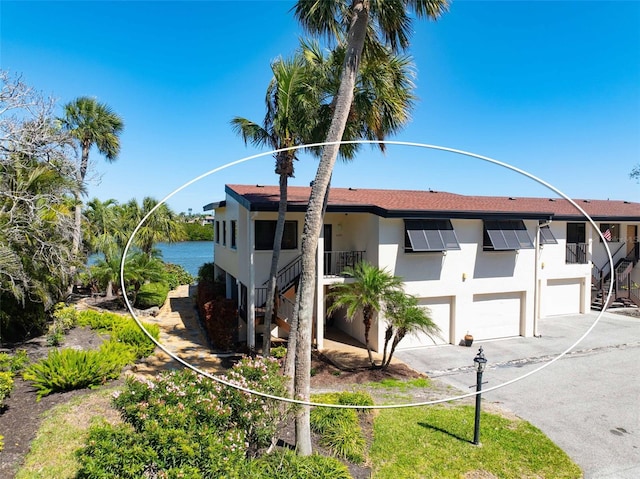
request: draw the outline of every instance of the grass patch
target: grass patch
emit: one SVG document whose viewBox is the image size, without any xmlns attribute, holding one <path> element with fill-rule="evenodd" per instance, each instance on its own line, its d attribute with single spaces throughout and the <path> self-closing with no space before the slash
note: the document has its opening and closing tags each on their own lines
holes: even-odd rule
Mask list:
<svg viewBox="0 0 640 479">
<path fill-rule="evenodd" d="M 111 398 L 115 388 L 105 388 L 73 399 L 48 411 L 22 467 L 18 471 L 15 479 L 47 479 L 51 478 L 64 479 L 75 478 L 80 466 L 76 456 L 76 451 L 84 446 L 90 426 L 104 422 L 114 423 L 119 422 L 119 413 L 110 406 Z"/>
<path fill-rule="evenodd" d="M 582 473 L 569 457 L 540 431 L 526 421 L 509 419 L 498 415 L 481 413 L 481 446 L 473 445 L 474 408 L 470 406 L 433 406 L 429 407 L 381 410 L 374 424 L 374 442 L 370 453 L 375 479 L 420 478 L 457 479 L 475 471 L 485 471 L 503 479 L 520 479 L 524 477 L 567 479 L 582 477 Z"/>
<path fill-rule="evenodd" d="M 392 389 L 401 392 L 406 392 L 412 389 L 419 388 L 427 388 L 431 386 L 430 380 L 426 378 L 417 378 L 409 380 L 402 380 L 394 378 L 387 378 L 380 381 L 366 384 L 367 387 L 378 389 Z"/>
</svg>

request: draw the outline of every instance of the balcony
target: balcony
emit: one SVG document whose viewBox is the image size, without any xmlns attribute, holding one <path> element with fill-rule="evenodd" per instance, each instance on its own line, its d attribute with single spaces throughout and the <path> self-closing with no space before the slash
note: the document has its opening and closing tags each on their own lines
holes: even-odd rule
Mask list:
<svg viewBox="0 0 640 479">
<path fill-rule="evenodd" d="M 324 276 L 341 276 L 346 268 L 353 268 L 358 263 L 364 260 L 366 251 L 330 251 L 324 253 Z"/>
<path fill-rule="evenodd" d="M 587 264 L 588 260 L 587 259 L 588 243 L 567 243 L 566 248 L 566 264 Z"/>
</svg>

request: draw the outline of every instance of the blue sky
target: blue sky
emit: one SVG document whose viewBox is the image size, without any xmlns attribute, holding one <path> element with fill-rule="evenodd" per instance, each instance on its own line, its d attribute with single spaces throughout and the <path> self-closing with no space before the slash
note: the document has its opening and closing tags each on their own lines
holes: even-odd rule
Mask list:
<svg viewBox="0 0 640 479">
<path fill-rule="evenodd" d="M 223 164 L 257 153 L 232 132 L 229 122 L 235 115 L 261 121 L 264 115 L 264 95 L 271 76 L 270 61 L 293 53 L 303 32 L 292 17 L 289 1 L 116 1 L 0 1 L 0 67 L 23 77 L 24 81 L 63 104 L 79 96 L 91 96 L 111 106 L 126 121 L 119 161 L 109 165 L 93 151 L 100 180 L 89 185 L 88 196 L 121 201 L 149 196 L 160 199 L 193 178 Z M 640 186 L 627 175 L 640 160 L 640 2 L 453 1 L 449 12 L 437 22 L 415 21 L 410 53 L 416 65 L 417 103 L 408 128 L 391 139 L 439 145 L 474 152 L 518 167 L 548 182 L 572 198 L 640 200 Z M 353 162 L 336 166 L 332 185 L 344 187 L 428 189 L 475 195 L 556 196 L 553 192 L 527 178 L 488 163 L 447 153 L 391 145 L 384 156 L 367 146 Z M 168 203 L 174 210 L 200 212 L 204 204 L 224 198 L 224 183 L 277 184 L 272 157 L 267 156 L 210 176 L 178 193 Z M 306 186 L 314 177 L 317 160 L 303 156 L 296 166 L 296 176 L 289 184 Z"/>
</svg>

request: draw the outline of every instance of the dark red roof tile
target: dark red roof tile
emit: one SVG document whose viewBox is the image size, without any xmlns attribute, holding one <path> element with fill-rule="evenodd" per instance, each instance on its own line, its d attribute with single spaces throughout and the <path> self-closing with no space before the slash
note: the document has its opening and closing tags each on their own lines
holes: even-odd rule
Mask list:
<svg viewBox="0 0 640 479">
<path fill-rule="evenodd" d="M 470 196 L 444 192 L 402 190 L 331 188 L 329 199 L 329 208 L 339 208 L 343 211 L 351 207 L 379 209 L 388 212 L 434 213 L 479 214 L 519 214 L 579 218 L 584 215 L 572 204 L 563 198 Z M 594 200 L 572 199 L 575 203 L 593 218 L 626 218 L 640 221 L 640 203 L 635 203 L 617 200 Z M 279 197 L 279 188 L 275 186 L 237 185 L 227 185 L 230 189 L 253 205 L 259 204 L 266 205 L 277 204 Z M 289 204 L 293 206 L 303 206 L 307 204 L 310 193 L 310 187 L 290 186 L 288 190 Z"/>
</svg>

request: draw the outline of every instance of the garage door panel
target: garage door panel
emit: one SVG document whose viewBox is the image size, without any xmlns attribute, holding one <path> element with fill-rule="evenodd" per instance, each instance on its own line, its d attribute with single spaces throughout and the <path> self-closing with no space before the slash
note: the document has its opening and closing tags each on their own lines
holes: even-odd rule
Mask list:
<svg viewBox="0 0 640 479">
<path fill-rule="evenodd" d="M 473 327 L 469 332 L 478 340 L 518 336 L 520 335 L 520 324 L 522 295 L 519 291 L 510 293 L 488 294 L 482 294 L 474 295 L 472 312 L 473 316 L 469 322 Z"/>
<path fill-rule="evenodd" d="M 440 337 L 434 336 L 433 341 L 430 337 L 423 333 L 408 335 L 398 344 L 398 350 L 418 347 L 423 346 L 431 346 L 449 343 L 450 321 L 451 313 L 451 298 L 422 298 L 418 300 L 420 307 L 427 308 L 431 318 L 441 330 Z"/>
<path fill-rule="evenodd" d="M 547 280 L 547 286 L 543 294 L 544 307 L 543 314 L 546 316 L 550 316 L 572 314 L 578 314 L 581 312 L 582 280 L 577 277 L 572 279 L 565 279 Z"/>
</svg>

